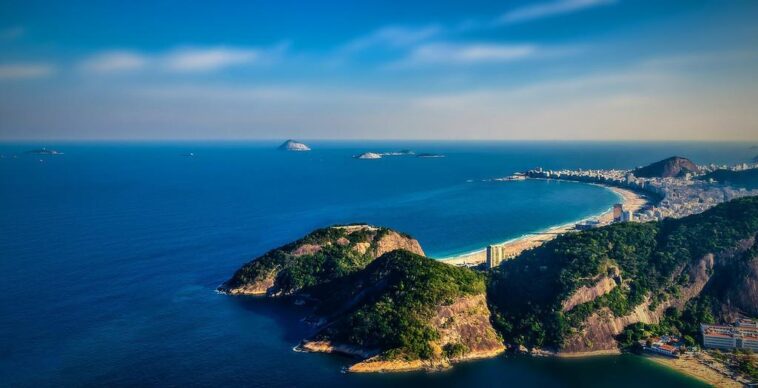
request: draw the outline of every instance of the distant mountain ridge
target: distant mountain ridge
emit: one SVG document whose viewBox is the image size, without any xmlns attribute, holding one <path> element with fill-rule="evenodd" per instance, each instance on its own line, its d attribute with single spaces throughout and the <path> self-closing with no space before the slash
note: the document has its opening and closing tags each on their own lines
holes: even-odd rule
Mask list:
<svg viewBox="0 0 758 388">
<path fill-rule="evenodd" d="M 695 174 L 701 172 L 698 166 L 687 158 L 676 156 L 668 158 L 644 167 L 637 168 L 632 172 L 635 177 L 650 178 L 681 177 L 689 173 Z"/>
<path fill-rule="evenodd" d="M 753 189 L 758 188 L 758 168 L 754 169 L 751 169 L 739 171 L 735 171 L 723 169 L 716 170 L 698 178 L 706 181 L 712 179 L 722 184 L 740 188 Z"/>
</svg>

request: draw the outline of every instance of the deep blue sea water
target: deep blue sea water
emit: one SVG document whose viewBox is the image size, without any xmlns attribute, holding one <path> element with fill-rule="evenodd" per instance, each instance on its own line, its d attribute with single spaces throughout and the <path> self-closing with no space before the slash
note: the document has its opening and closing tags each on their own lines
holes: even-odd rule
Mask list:
<svg viewBox="0 0 758 388">
<path fill-rule="evenodd" d="M 213 290 L 246 261 L 314 229 L 336 223 L 367 222 L 396 228 L 417 237 L 429 256 L 440 257 L 463 252 L 602 212 L 618 199 L 613 193 L 600 187 L 564 182 L 487 182 L 483 180 L 530 168 L 630 168 L 676 154 L 690 157 L 698 163 L 733 163 L 748 160 L 757 152 L 745 144 L 659 143 L 594 143 L 312 142 L 312 153 L 278 152 L 274 141 L 240 143 L 114 143 L 0 144 L 0 309 L 0 386 L 282 386 L 483 385 L 616 386 L 648 384 L 674 386 L 691 385 L 697 382 L 633 356 L 572 360 L 538 359 L 510 356 L 467 363 L 445 372 L 346 376 L 339 369 L 351 361 L 338 356 L 296 353 L 290 349 L 314 330 L 298 321 L 304 311 L 264 300 L 218 295 Z M 379 160 L 356 160 L 350 156 L 365 151 L 390 151 L 404 148 L 446 154 L 445 158 L 392 157 Z M 22 153 L 43 145 L 66 152 L 60 156 L 37 156 Z"/>
</svg>

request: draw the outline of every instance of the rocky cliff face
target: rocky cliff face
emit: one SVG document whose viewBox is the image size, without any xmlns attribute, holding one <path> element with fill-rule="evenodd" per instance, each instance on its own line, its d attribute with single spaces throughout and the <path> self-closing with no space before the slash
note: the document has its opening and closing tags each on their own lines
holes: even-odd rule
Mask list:
<svg viewBox="0 0 758 388">
<path fill-rule="evenodd" d="M 675 156 L 637 169 L 632 172 L 637 177 L 651 178 L 656 177 L 662 178 L 669 177 L 679 177 L 683 176 L 687 173 L 696 173 L 700 171 L 698 167 L 691 160 L 681 157 Z"/>
<path fill-rule="evenodd" d="M 679 297 L 668 299 L 651 309 L 651 298 L 646 299 L 644 303 L 636 306 L 630 314 L 618 317 L 613 314 L 610 309 L 604 308 L 592 314 L 584 323 L 581 331 L 570 337 L 559 351 L 565 353 L 587 353 L 605 350 L 615 350 L 619 348 L 616 338 L 627 326 L 637 323 L 654 324 L 659 323 L 667 309 L 672 307 L 681 310 L 687 302 L 699 296 L 707 286 L 718 263 L 724 265 L 747 251 L 750 247 L 741 242 L 737 248 L 727 250 L 718 255 L 707 254 L 695 263 L 684 266 L 671 278 L 677 277 L 685 270 L 690 280 L 688 285 L 681 288 Z M 740 306 L 750 307 L 754 309 L 758 300 L 758 290 L 754 273 L 749 273 L 742 278 L 744 282 L 735 284 L 728 289 L 733 292 Z"/>
<path fill-rule="evenodd" d="M 621 281 L 617 273 L 615 277 L 603 276 L 593 285 L 581 287 L 574 291 L 569 298 L 563 301 L 562 306 L 562 312 L 568 312 L 578 305 L 592 301 L 601 296 L 607 294 L 613 290 Z"/>
<path fill-rule="evenodd" d="M 293 243 L 277 248 L 246 264 L 229 280 L 222 285 L 218 290 L 235 295 L 261 295 L 274 296 L 289 295 L 306 288 L 328 282 L 363 268 L 376 258 L 388 252 L 398 249 L 402 249 L 421 255 L 425 254 L 417 240 L 389 229 L 365 225 L 333 226 L 318 230 Z"/>
<path fill-rule="evenodd" d="M 342 344 L 336 345 L 330 342 L 318 341 L 306 341 L 301 345 L 302 349 L 315 352 L 340 353 L 351 355 L 365 359 L 349 367 L 349 371 L 362 373 L 371 372 L 393 372 L 423 369 L 442 369 L 447 368 L 460 361 L 493 357 L 503 352 L 505 349 L 500 338 L 490 322 L 490 311 L 487 305 L 484 293 L 471 296 L 461 297 L 450 304 L 437 306 L 434 315 L 430 320 L 431 326 L 439 336 L 429 343 L 433 351 L 431 357 L 424 359 L 408 359 L 384 356 L 358 347 Z"/>
<path fill-rule="evenodd" d="M 732 297 L 731 299 L 737 308 L 752 316 L 758 316 L 758 256 L 754 256 L 746 265 L 744 274 L 733 289 Z"/>
<path fill-rule="evenodd" d="M 723 260 L 717 262 L 714 280 L 708 289 L 709 293 L 722 302 L 722 309 L 725 313 L 735 317 L 740 314 L 745 314 L 758 317 L 758 245 L 755 237 L 743 241 L 734 249 L 730 250 Z"/>
<path fill-rule="evenodd" d="M 401 371 L 423 368 L 445 368 L 458 361 L 493 356 L 505 350 L 502 341 L 490 322 L 490 313 L 485 294 L 485 276 L 469 269 L 455 267 L 403 250 L 394 250 L 383 255 L 364 268 L 334 284 L 326 284 L 313 292 L 318 295 L 323 295 L 316 304 L 313 316 L 308 321 L 317 322 L 321 328 L 315 335 L 302 343 L 300 349 L 308 351 L 350 354 L 362 360 L 349 369 L 358 372 Z"/>
</svg>

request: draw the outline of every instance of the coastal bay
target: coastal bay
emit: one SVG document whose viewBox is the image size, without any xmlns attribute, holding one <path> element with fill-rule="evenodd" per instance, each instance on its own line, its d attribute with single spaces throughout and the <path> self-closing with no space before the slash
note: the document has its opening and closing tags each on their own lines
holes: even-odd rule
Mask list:
<svg viewBox="0 0 758 388">
<path fill-rule="evenodd" d="M 509 240 L 496 245 L 502 245 L 505 257 L 514 257 L 526 250 L 534 248 L 539 246 L 561 234 L 570 232 L 574 230 L 576 224 L 585 220 L 581 219 L 569 223 L 549 228 L 543 231 L 527 234 L 515 239 Z M 636 212 L 648 203 L 648 199 L 643 195 L 632 190 L 611 186 L 593 184 L 591 185 L 601 186 L 615 193 L 619 198 L 619 203 L 623 204 L 625 210 Z M 483 248 L 472 252 L 450 257 L 439 258 L 439 260 L 452 265 L 477 265 L 486 262 L 486 250 Z M 612 207 L 603 212 L 590 218 L 598 220 L 601 225 L 606 225 L 611 223 L 613 219 Z"/>
</svg>

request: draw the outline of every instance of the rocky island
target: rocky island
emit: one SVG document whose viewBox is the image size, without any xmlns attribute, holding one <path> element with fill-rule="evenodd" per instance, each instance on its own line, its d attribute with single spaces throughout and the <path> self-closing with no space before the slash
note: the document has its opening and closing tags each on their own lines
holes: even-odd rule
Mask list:
<svg viewBox="0 0 758 388">
<path fill-rule="evenodd" d="M 371 152 L 366 152 L 359 155 L 355 156 L 356 159 L 380 159 L 382 158 L 382 154 Z"/>
<path fill-rule="evenodd" d="M 220 290 L 229 294 L 290 298 L 313 307 L 307 319 L 319 327 L 315 335 L 302 341 L 298 348 L 305 351 L 345 353 L 359 360 L 347 370 L 354 372 L 371 372 L 445 368 L 458 361 L 495 356 L 508 348 L 546 354 L 571 356 L 615 353 L 633 348 L 643 337 L 671 333 L 696 338 L 700 324 L 758 315 L 758 197 L 746 197 L 723 203 L 697 215 L 646 223 L 619 223 L 586 231 L 566 233 L 487 272 L 455 266 L 424 257 L 419 243 L 409 236 L 393 230 L 366 225 L 338 226 L 317 230 L 298 241 L 273 250 L 243 266 Z"/>
<path fill-rule="evenodd" d="M 220 290 L 230 294 L 264 295 L 270 297 L 290 297 L 313 306 L 313 314 L 306 319 L 319 326 L 319 331 L 311 338 L 304 339 L 299 348 L 304 351 L 345 353 L 356 357 L 361 361 L 348 368 L 353 372 L 397 371 L 444 368 L 457 361 L 494 356 L 504 350 L 503 341 L 492 326 L 485 294 L 485 275 L 466 268 L 455 267 L 424 257 L 419 243 L 411 237 L 389 229 L 363 225 L 350 225 L 320 229 L 297 241 L 271 251 L 242 267 Z"/>
<path fill-rule="evenodd" d="M 291 139 L 289 139 L 280 145 L 277 149 L 284 151 L 293 151 L 298 152 L 305 151 L 309 151 L 312 149 L 305 144 Z"/>
</svg>

